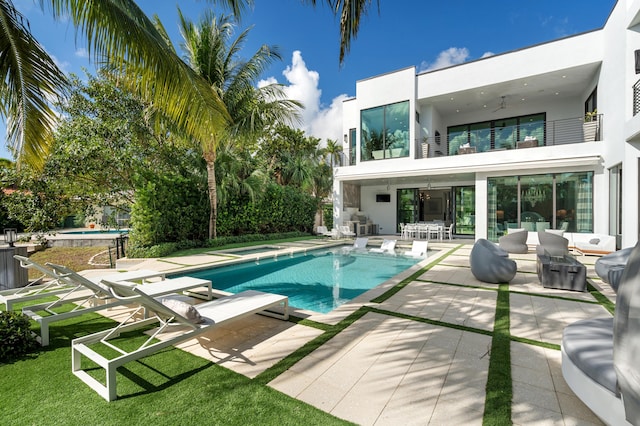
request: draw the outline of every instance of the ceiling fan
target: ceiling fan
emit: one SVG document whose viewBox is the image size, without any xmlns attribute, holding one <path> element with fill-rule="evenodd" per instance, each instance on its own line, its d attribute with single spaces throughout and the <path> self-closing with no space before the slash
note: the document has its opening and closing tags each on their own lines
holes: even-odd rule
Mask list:
<svg viewBox="0 0 640 426">
<path fill-rule="evenodd" d="M 501 101 L 499 107 L 493 111 L 494 113 L 502 109 L 506 109 L 507 108 L 506 101 L 506 96 L 501 96 Z"/>
</svg>

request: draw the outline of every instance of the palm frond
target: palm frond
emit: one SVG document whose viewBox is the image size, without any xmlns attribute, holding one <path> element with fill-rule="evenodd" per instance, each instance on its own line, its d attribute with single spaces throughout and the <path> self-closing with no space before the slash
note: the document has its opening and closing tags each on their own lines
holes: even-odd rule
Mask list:
<svg viewBox="0 0 640 426">
<path fill-rule="evenodd" d="M 64 92 L 67 86 L 66 78 L 40 44 L 32 37 L 28 24 L 10 1 L 0 1 L 0 73 L 3 83 L 0 87 L 0 96 L 1 102 L 0 111 L 7 119 L 7 142 L 10 149 L 18 160 L 29 164 L 39 169 L 43 164 L 53 140 L 53 131 L 57 118 L 50 104 L 58 99 L 58 93 Z"/>
<path fill-rule="evenodd" d="M 106 61 L 123 71 L 134 74 L 134 78 L 123 79 L 123 82 L 145 99 L 161 110 L 196 139 L 201 140 L 208 138 L 221 129 L 228 118 L 226 110 L 220 99 L 211 95 L 209 85 L 176 55 L 172 47 L 166 44 L 163 34 L 132 0 L 50 0 L 55 16 L 69 16 L 79 33 L 87 39 L 90 51 L 97 62 Z"/>
</svg>

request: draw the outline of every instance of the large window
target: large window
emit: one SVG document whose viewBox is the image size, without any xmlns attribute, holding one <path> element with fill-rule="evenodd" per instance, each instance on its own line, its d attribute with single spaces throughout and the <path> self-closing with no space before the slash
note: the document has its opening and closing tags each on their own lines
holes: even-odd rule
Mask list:
<svg viewBox="0 0 640 426">
<path fill-rule="evenodd" d="M 349 165 L 352 166 L 356 164 L 356 129 L 350 129 L 349 132 Z"/>
<path fill-rule="evenodd" d="M 455 206 L 455 233 L 461 235 L 475 235 L 475 186 L 470 186 L 468 187 L 458 187 L 454 188 Z"/>
<path fill-rule="evenodd" d="M 593 172 L 577 172 L 571 173 L 500 177 L 488 179 L 488 197 L 487 201 L 488 211 L 488 238 L 495 241 L 498 237 L 508 232 L 508 228 L 523 228 L 531 232 L 543 231 L 550 228 L 563 230 L 567 232 L 593 232 Z"/>
<path fill-rule="evenodd" d="M 364 161 L 403 157 L 408 157 L 410 147 L 409 138 L 409 102 L 405 101 L 400 103 L 390 104 L 361 111 L 361 160 Z"/>
<path fill-rule="evenodd" d="M 508 118 L 477 123 L 452 126 L 448 128 L 448 155 L 455 155 L 459 154 L 459 148 L 467 146 L 476 152 L 484 152 L 492 150 L 515 149 L 518 141 L 523 141 L 527 139 L 537 139 L 539 145 L 545 145 L 545 122 L 546 118 L 544 113 L 539 113 L 518 117 Z"/>
</svg>

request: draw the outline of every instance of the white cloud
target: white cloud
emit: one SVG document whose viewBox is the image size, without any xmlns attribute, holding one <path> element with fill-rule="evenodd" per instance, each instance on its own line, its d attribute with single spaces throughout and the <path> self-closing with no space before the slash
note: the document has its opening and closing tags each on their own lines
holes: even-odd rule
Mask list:
<svg viewBox="0 0 640 426">
<path fill-rule="evenodd" d="M 75 56 L 83 58 L 89 58 L 89 56 L 88 52 L 86 48 L 78 48 L 75 52 Z"/>
<path fill-rule="evenodd" d="M 435 70 L 463 63 L 469 59 L 469 50 L 465 48 L 452 47 L 439 53 L 438 56 L 434 62 L 423 61 L 419 67 L 419 72 Z M 484 58 L 495 55 L 493 52 L 485 52 L 480 58 Z"/>
<path fill-rule="evenodd" d="M 320 76 L 318 72 L 308 69 L 300 51 L 294 51 L 292 57 L 291 64 L 282 72 L 288 83 L 284 88 L 286 98 L 299 101 L 305 106 L 302 112 L 302 122 L 297 126 L 308 135 L 320 138 L 322 146 L 326 146 L 327 137 L 341 142 L 342 126 L 342 102 L 348 95 L 342 94 L 334 98 L 329 106 L 325 106 L 321 102 L 322 91 L 319 87 Z M 274 76 L 258 82 L 259 87 L 278 82 Z"/>
</svg>

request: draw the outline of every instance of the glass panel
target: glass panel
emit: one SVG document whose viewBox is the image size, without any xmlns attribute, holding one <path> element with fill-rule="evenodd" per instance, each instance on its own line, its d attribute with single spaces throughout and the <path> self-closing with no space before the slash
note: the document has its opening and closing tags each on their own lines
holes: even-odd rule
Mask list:
<svg viewBox="0 0 640 426">
<path fill-rule="evenodd" d="M 385 108 L 385 158 L 392 158 L 405 157 L 409 155 L 409 101 L 388 105 Z"/>
<path fill-rule="evenodd" d="M 518 140 L 524 141 L 526 137 L 532 137 L 537 139 L 540 147 L 545 144 L 544 126 L 545 124 L 545 114 L 534 114 L 536 115 L 527 116 L 520 118 L 519 138 Z"/>
<path fill-rule="evenodd" d="M 470 134 L 470 146 L 476 148 L 476 152 L 485 152 L 491 149 L 491 122 L 486 122 L 484 123 L 479 123 L 473 124 L 469 126 Z"/>
<path fill-rule="evenodd" d="M 553 217 L 553 175 L 533 175 L 520 177 L 521 205 L 521 227 L 531 232 L 543 231 L 552 227 Z"/>
<path fill-rule="evenodd" d="M 460 126 L 455 126 L 448 128 L 448 155 L 457 155 L 459 147 L 464 144 L 468 143 L 469 139 L 468 126 L 464 125 Z"/>
<path fill-rule="evenodd" d="M 489 178 L 488 183 L 488 236 L 490 240 L 495 241 L 501 236 L 507 233 L 509 228 L 518 228 L 518 202 L 517 198 L 518 188 L 518 178 L 514 176 L 510 177 Z"/>
<path fill-rule="evenodd" d="M 494 131 L 495 139 L 494 145 L 496 149 L 514 149 L 517 138 L 517 119 L 509 119 L 499 120 L 495 122 L 495 127 Z"/>
<path fill-rule="evenodd" d="M 458 187 L 454 188 L 455 198 L 455 233 L 461 235 L 475 235 L 475 187 L 471 186 L 469 187 Z"/>
<path fill-rule="evenodd" d="M 576 173 L 566 173 L 556 175 L 556 228 L 563 229 L 568 232 L 582 232 L 586 233 L 593 232 L 593 187 L 592 182 L 593 176 L 593 172 L 580 172 Z"/>
<path fill-rule="evenodd" d="M 613 166 L 609 171 L 609 216 L 610 220 L 609 229 L 610 234 L 617 236 L 617 247 L 619 250 L 619 246 L 622 230 L 622 207 L 621 203 L 622 195 L 622 165 Z"/>
<path fill-rule="evenodd" d="M 418 189 L 398 189 L 397 192 L 398 207 L 397 216 L 397 232 L 400 232 L 400 223 L 406 224 L 407 223 L 413 223 L 417 222 L 417 198 Z"/>
<path fill-rule="evenodd" d="M 350 129 L 349 134 L 349 165 L 355 165 L 356 163 L 356 129 Z"/>
<path fill-rule="evenodd" d="M 384 120 L 384 106 L 361 111 L 361 161 L 366 161 L 383 158 Z"/>
</svg>

